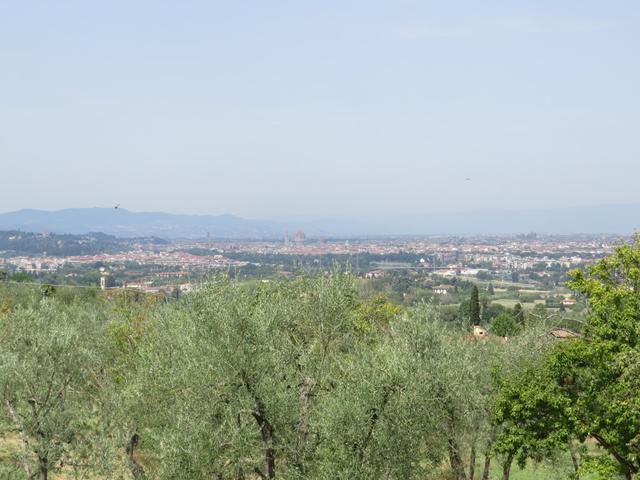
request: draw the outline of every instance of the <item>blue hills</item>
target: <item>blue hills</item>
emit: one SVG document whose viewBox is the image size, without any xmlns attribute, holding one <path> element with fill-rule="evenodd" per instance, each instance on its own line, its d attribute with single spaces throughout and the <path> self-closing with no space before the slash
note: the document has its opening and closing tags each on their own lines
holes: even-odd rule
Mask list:
<svg viewBox="0 0 640 480">
<path fill-rule="evenodd" d="M 17 230 L 33 232 L 83 234 L 91 232 L 100 232 L 111 235 L 128 238 L 153 236 L 166 239 L 183 238 L 203 238 L 209 235 L 216 238 L 268 238 L 282 235 L 283 230 L 273 222 L 248 220 L 231 215 L 217 215 L 219 216 L 174 214 L 159 212 L 134 212 L 119 208 L 72 208 L 54 211 L 27 209 L 0 214 L 0 230 Z"/>
<path fill-rule="evenodd" d="M 349 216 L 316 218 L 312 217 L 282 218 L 276 221 L 247 219 L 232 215 L 192 215 L 157 212 L 134 212 L 119 208 L 73 208 L 54 211 L 27 209 L 0 214 L 0 230 L 17 230 L 44 233 L 85 234 L 91 232 L 100 232 L 122 238 L 155 237 L 166 239 L 211 237 L 222 239 L 282 239 L 286 232 L 292 233 L 301 228 L 311 237 L 399 236 L 404 235 L 493 235 L 535 232 L 542 234 L 630 234 L 640 227 L 640 204 L 530 210 L 485 210 L 471 212 Z"/>
</svg>

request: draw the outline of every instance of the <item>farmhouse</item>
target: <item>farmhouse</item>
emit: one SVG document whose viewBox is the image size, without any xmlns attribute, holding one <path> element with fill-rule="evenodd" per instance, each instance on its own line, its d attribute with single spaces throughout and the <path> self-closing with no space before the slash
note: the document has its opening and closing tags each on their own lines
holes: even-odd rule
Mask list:
<svg viewBox="0 0 640 480">
<path fill-rule="evenodd" d="M 375 270 L 368 272 L 365 274 L 365 278 L 369 279 L 376 278 L 380 278 L 384 276 L 384 272 L 381 270 Z"/>
<path fill-rule="evenodd" d="M 559 340 L 568 340 L 578 338 L 581 336 L 579 333 L 572 331 L 568 329 L 558 327 L 550 331 L 550 335 Z"/>
<path fill-rule="evenodd" d="M 473 325 L 473 336 L 478 340 L 484 340 L 488 338 L 488 333 L 485 329 L 478 325 Z"/>
<path fill-rule="evenodd" d="M 455 287 L 451 285 L 440 285 L 432 287 L 432 289 L 435 294 L 442 295 L 446 295 L 451 292 L 455 290 Z"/>
</svg>

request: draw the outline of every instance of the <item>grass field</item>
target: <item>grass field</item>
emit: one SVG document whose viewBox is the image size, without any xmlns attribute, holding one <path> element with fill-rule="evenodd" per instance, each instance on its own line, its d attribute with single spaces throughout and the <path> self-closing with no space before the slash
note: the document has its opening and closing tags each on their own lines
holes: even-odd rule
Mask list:
<svg viewBox="0 0 640 480">
<path fill-rule="evenodd" d="M 531 308 L 536 304 L 544 304 L 544 300 L 537 300 L 532 303 L 527 302 L 523 302 L 517 299 L 496 299 L 491 301 L 491 303 L 498 304 L 511 309 L 518 303 L 521 303 L 524 309 Z"/>
<path fill-rule="evenodd" d="M 524 469 L 520 469 L 517 465 L 513 465 L 511 471 L 510 480 L 566 480 L 573 471 L 565 465 L 559 465 L 555 466 L 551 465 L 532 465 L 528 466 Z M 495 465 L 495 469 L 492 469 L 491 480 L 500 480 L 502 477 L 502 470 L 500 465 Z"/>
</svg>

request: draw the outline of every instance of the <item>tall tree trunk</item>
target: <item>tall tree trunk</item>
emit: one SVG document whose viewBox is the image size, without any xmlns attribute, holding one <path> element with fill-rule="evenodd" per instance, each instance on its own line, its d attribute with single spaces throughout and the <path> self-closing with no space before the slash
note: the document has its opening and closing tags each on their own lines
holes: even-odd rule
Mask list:
<svg viewBox="0 0 640 480">
<path fill-rule="evenodd" d="M 242 377 L 245 387 L 254 400 L 255 408 L 252 414 L 260 428 L 262 440 L 265 446 L 265 458 L 266 478 L 271 479 L 275 478 L 275 453 L 273 446 L 274 428 L 266 417 L 266 409 L 261 399 L 256 393 L 246 374 L 243 371 Z"/>
<path fill-rule="evenodd" d="M 9 416 L 19 433 L 22 442 L 22 446 L 24 459 L 22 463 L 22 467 L 26 475 L 28 480 L 31 480 L 34 476 L 32 471 L 31 466 L 28 461 L 28 457 L 30 454 L 29 442 L 28 437 L 18 416 L 12 404 L 7 399 L 5 403 Z"/>
<path fill-rule="evenodd" d="M 482 480 L 489 480 L 490 469 L 491 457 L 489 449 L 485 454 L 484 465 Z"/>
<path fill-rule="evenodd" d="M 316 383 L 311 377 L 305 377 L 303 381 L 299 397 L 300 405 L 300 415 L 297 428 L 298 436 L 296 442 L 297 458 L 293 461 L 303 476 L 306 472 L 304 457 L 305 446 L 308 432 L 308 423 L 309 405 L 313 389 Z"/>
<path fill-rule="evenodd" d="M 133 433 L 126 447 L 126 452 L 129 464 L 129 467 L 132 474 L 133 478 L 141 478 L 144 474 L 144 470 L 140 464 L 136 461 L 134 454 L 135 449 L 139 442 L 139 437 L 137 433 Z"/>
<path fill-rule="evenodd" d="M 298 431 L 298 448 L 300 448 L 304 445 L 308 431 L 307 425 L 309 408 L 309 403 L 315 383 L 315 382 L 312 378 L 306 377 L 303 382 L 299 398 L 301 407 L 301 411 L 297 429 Z"/>
<path fill-rule="evenodd" d="M 503 473 L 502 480 L 509 480 L 510 476 L 510 471 L 513 459 L 513 455 L 509 454 L 503 465 Z"/>
<path fill-rule="evenodd" d="M 236 473 L 235 480 L 244 480 L 245 478 L 244 472 L 241 466 L 238 466 L 237 472 Z M 222 480 L 222 476 L 220 473 L 220 480 Z"/>
<path fill-rule="evenodd" d="M 459 449 L 457 442 L 453 439 L 449 439 L 448 443 L 450 464 L 454 474 L 455 480 L 466 480 L 466 475 L 463 463 L 460 456 Z"/>
<path fill-rule="evenodd" d="M 42 457 L 38 456 L 39 469 L 38 480 L 47 480 L 48 478 L 48 472 L 47 459 L 46 457 Z"/>
<path fill-rule="evenodd" d="M 275 453 L 272 446 L 273 440 L 273 428 L 269 421 L 265 418 L 263 413 L 260 410 L 253 412 L 253 416 L 260 427 L 262 440 L 265 446 L 265 459 L 264 457 L 266 472 L 266 478 L 272 479 L 275 478 Z"/>
<path fill-rule="evenodd" d="M 262 436 L 264 443 L 268 446 L 265 450 L 265 465 L 267 473 L 267 478 L 271 479 L 275 478 L 275 455 L 273 447 L 272 449 L 273 433 L 273 429 L 269 423 L 266 421 L 262 430 L 263 432 Z"/>
<path fill-rule="evenodd" d="M 390 397 L 396 390 L 396 386 L 392 385 L 386 385 L 383 390 L 383 395 L 379 407 L 373 408 L 369 420 L 369 428 L 366 436 L 361 444 L 358 448 L 358 456 L 361 464 L 365 463 L 366 450 L 373 435 L 380 415 L 385 409 L 390 399 Z"/>
<path fill-rule="evenodd" d="M 613 446 L 604 441 L 601 435 L 593 432 L 591 432 L 591 436 L 593 436 L 603 448 L 605 448 L 619 463 L 622 470 L 626 480 L 633 480 L 633 474 L 638 473 L 638 469 L 626 458 L 623 455 L 619 454 Z"/>
<path fill-rule="evenodd" d="M 476 459 L 476 445 L 475 440 L 472 444 L 470 453 L 469 466 L 469 480 L 474 480 L 475 475 Z"/>
<path fill-rule="evenodd" d="M 571 440 L 569 440 L 568 445 L 568 449 L 570 453 L 571 458 L 574 469 L 575 477 L 576 480 L 579 480 L 579 461 Z"/>
<path fill-rule="evenodd" d="M 486 444 L 484 462 L 484 466 L 482 480 L 489 480 L 490 469 L 491 459 L 492 458 L 491 454 L 492 446 L 496 433 L 495 427 L 493 427 L 489 438 Z"/>
</svg>

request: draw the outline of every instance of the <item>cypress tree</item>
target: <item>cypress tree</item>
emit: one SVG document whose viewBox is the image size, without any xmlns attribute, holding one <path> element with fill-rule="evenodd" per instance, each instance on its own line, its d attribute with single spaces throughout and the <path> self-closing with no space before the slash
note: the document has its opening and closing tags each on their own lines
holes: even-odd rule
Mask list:
<svg viewBox="0 0 640 480">
<path fill-rule="evenodd" d="M 525 316 L 524 311 L 521 304 L 517 303 L 514 307 L 513 312 L 514 318 L 515 316 L 516 321 L 519 325 L 523 325 L 525 320 Z"/>
<path fill-rule="evenodd" d="M 473 285 L 471 292 L 470 302 L 469 309 L 469 313 L 470 321 L 472 325 L 480 325 L 480 309 L 479 294 L 477 286 Z"/>
</svg>

